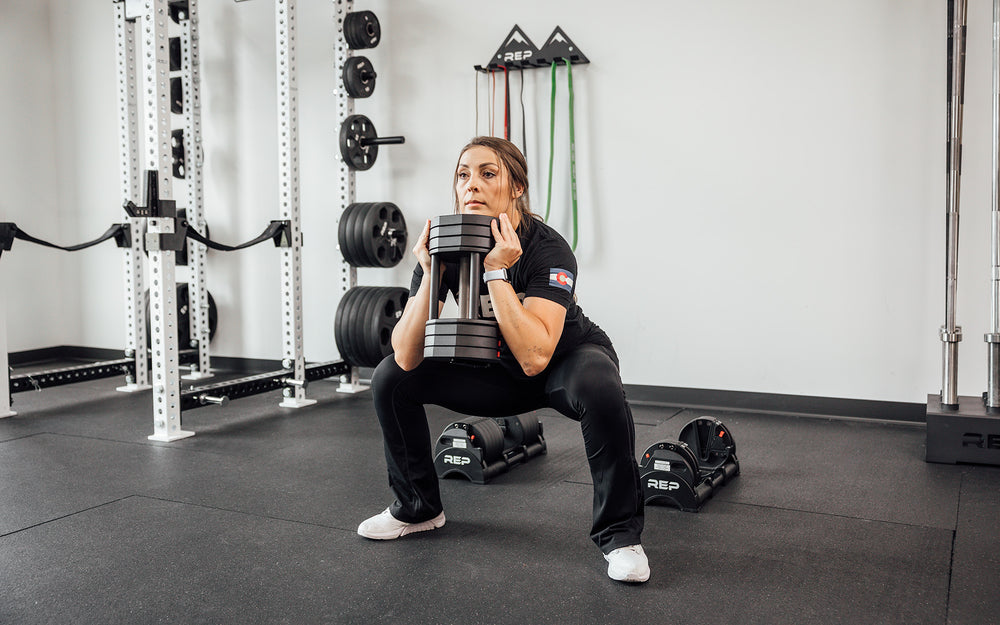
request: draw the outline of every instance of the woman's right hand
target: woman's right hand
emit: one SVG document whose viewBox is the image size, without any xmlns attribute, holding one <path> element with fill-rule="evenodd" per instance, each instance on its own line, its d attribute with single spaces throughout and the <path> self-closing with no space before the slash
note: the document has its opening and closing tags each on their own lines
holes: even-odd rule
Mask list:
<svg viewBox="0 0 1000 625">
<path fill-rule="evenodd" d="M 417 259 L 425 275 L 429 275 L 431 268 L 431 260 L 429 250 L 429 232 L 431 221 L 429 218 L 425 224 L 423 229 L 415 245 L 412 249 L 412 253 Z"/>
</svg>

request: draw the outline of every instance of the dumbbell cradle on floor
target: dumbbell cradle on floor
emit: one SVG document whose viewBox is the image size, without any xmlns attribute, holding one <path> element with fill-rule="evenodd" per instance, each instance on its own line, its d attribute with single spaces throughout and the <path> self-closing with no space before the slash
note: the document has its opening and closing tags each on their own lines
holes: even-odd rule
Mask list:
<svg viewBox="0 0 1000 625">
<path fill-rule="evenodd" d="M 728 428 L 717 419 L 710 417 L 701 417 L 691 421 L 682 428 L 678 440 L 665 440 L 654 443 L 647 448 L 640 459 L 640 477 L 646 504 L 655 503 L 671 505 L 684 511 L 695 512 L 720 488 L 740 473 L 739 463 L 735 453 L 735 443 Z"/>
</svg>

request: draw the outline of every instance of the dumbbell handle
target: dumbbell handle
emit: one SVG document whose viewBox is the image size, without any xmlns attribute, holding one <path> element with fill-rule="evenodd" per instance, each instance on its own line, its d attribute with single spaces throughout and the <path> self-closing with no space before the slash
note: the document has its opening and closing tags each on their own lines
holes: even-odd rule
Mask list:
<svg viewBox="0 0 1000 625">
<path fill-rule="evenodd" d="M 405 142 L 405 137 L 401 136 L 392 136 L 388 137 L 378 137 L 362 138 L 359 143 L 363 146 L 372 145 L 401 144 Z"/>
</svg>

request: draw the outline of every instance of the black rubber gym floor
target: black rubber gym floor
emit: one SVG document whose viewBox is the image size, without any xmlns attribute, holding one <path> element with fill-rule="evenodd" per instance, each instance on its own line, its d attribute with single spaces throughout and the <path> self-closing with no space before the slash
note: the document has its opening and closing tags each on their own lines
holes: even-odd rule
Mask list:
<svg viewBox="0 0 1000 625">
<path fill-rule="evenodd" d="M 239 623 L 393 623 L 426 624 L 644 623 L 729 624 L 760 623 L 984 624 L 1000 621 L 1000 468 L 926 464 L 923 425 L 715 412 L 733 432 L 742 471 L 696 514 L 648 505 L 643 540 L 653 570 L 649 583 L 633 586 L 610 581 L 602 555 L 589 539 L 591 485 L 578 424 L 547 410 L 539 412 L 549 452 L 482 486 L 454 479 L 442 482 L 447 524 L 443 529 L 388 542 L 370 542 L 354 533 L 359 522 L 390 503 L 378 428 L 368 394 L 338 395 L 335 382 L 313 383 L 308 394 L 320 403 L 300 410 L 280 408 L 273 393 L 186 412 L 182 423 L 197 436 L 171 443 L 153 443 L 150 393 L 117 394 L 118 380 L 102 380 L 14 395 L 18 416 L 0 420 L 0 623 Z M 638 453 L 705 412 L 635 406 Z M 431 434 L 435 437 L 457 414 L 430 409 Z"/>
</svg>

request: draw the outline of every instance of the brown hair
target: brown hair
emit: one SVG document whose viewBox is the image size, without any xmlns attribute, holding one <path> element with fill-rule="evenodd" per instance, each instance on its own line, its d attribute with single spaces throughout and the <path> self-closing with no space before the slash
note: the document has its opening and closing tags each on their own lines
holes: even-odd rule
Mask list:
<svg viewBox="0 0 1000 625">
<path fill-rule="evenodd" d="M 472 139 L 461 151 L 458 160 L 461 161 L 461 156 L 470 148 L 478 146 L 488 148 L 497 156 L 502 168 L 507 174 L 509 184 L 512 189 L 518 188 L 522 189 L 521 195 L 514 201 L 515 207 L 520 214 L 522 224 L 527 228 L 532 224 L 534 216 L 530 208 L 528 189 L 529 185 L 526 159 L 516 145 L 511 142 L 501 138 L 489 136 L 479 136 Z M 454 191 L 458 180 L 458 162 L 456 164 L 452 187 L 454 198 L 454 212 L 459 213 L 459 199 Z"/>
</svg>

